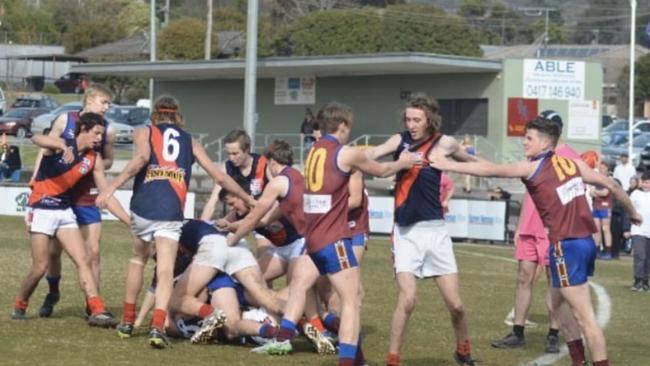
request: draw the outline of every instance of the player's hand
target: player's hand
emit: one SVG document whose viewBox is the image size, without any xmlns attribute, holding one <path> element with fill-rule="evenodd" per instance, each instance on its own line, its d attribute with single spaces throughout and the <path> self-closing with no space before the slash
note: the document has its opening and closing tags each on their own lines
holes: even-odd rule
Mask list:
<svg viewBox="0 0 650 366">
<path fill-rule="evenodd" d="M 223 231 L 228 231 L 229 222 L 227 220 L 223 219 L 216 220 L 215 227 L 220 230 Z"/>
<path fill-rule="evenodd" d="M 639 213 L 635 211 L 634 213 L 630 215 L 630 220 L 632 224 L 637 225 L 641 225 L 643 219 Z"/>
<path fill-rule="evenodd" d="M 403 150 L 399 157 L 398 161 L 406 168 L 410 168 L 414 165 L 423 163 L 422 162 L 422 158 L 421 154 L 417 153 L 414 153 L 407 150 Z"/>
<path fill-rule="evenodd" d="M 95 203 L 96 206 L 103 209 L 108 207 L 107 206 L 108 201 L 112 195 L 112 192 L 111 192 L 107 190 L 103 190 L 105 191 L 100 191 L 100 192 L 97 197 Z"/>
<path fill-rule="evenodd" d="M 628 231 L 627 231 L 623 233 L 624 238 L 629 239 L 631 237 L 631 233 Z"/>
<path fill-rule="evenodd" d="M 443 171 L 448 170 L 448 168 L 451 162 L 447 157 L 441 156 L 436 156 L 434 159 L 430 160 L 429 165 L 434 168 Z"/>
<path fill-rule="evenodd" d="M 64 161 L 68 164 L 72 163 L 74 160 L 74 155 L 72 147 L 66 147 L 63 151 L 62 157 Z"/>
<path fill-rule="evenodd" d="M 226 236 L 227 244 L 229 246 L 233 246 L 237 244 L 239 240 L 238 240 L 234 234 L 231 233 Z"/>
</svg>

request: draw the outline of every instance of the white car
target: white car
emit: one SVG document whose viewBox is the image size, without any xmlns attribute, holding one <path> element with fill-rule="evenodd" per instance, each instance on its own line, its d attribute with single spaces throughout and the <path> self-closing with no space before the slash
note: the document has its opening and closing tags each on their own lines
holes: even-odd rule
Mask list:
<svg viewBox="0 0 650 366">
<path fill-rule="evenodd" d="M 0 89 L 0 115 L 3 115 L 6 111 L 6 101 L 4 93 L 1 87 Z"/>
<path fill-rule="evenodd" d="M 119 144 L 128 144 L 133 143 L 133 138 L 134 128 L 126 124 L 121 123 L 112 121 L 113 120 L 108 120 L 109 124 L 109 129 L 113 129 L 115 132 L 115 142 Z"/>
<path fill-rule="evenodd" d="M 33 134 L 42 134 L 46 128 L 50 128 L 52 123 L 60 114 L 65 113 L 72 111 L 78 111 L 82 109 L 82 102 L 71 102 L 63 105 L 48 113 L 39 116 L 35 118 L 32 123 L 31 130 Z"/>
</svg>

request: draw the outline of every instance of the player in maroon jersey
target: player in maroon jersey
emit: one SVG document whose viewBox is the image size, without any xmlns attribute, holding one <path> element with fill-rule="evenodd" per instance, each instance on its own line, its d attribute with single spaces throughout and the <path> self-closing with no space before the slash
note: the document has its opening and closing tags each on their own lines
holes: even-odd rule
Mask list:
<svg viewBox="0 0 650 366">
<path fill-rule="evenodd" d="M 439 169 L 480 176 L 491 176 L 521 178 L 532 198 L 539 212 L 552 244 L 549 251 L 553 289 L 551 291 L 553 310 L 557 310 L 565 301 L 569 304 L 587 341 L 594 366 L 608 366 L 606 342 L 602 331 L 595 318 L 586 279 L 593 274 L 596 255 L 596 250 L 592 236 L 596 229 L 585 196 L 585 182 L 605 187 L 620 200 L 628 213 L 632 222 L 642 222 L 641 218 L 632 205 L 625 192 L 611 179 L 591 169 L 581 160 L 573 160 L 558 156 L 553 151 L 559 138 L 559 125 L 545 118 L 539 117 L 527 124 L 523 145 L 525 154 L 529 160 L 512 164 L 502 165 L 487 162 L 475 163 L 465 163 L 453 162 L 442 157 L 432 161 L 431 165 Z M 562 331 L 566 332 L 565 324 L 560 324 Z"/>
<path fill-rule="evenodd" d="M 295 272 L 300 275 L 295 277 L 290 286 L 290 295 L 278 335 L 274 340 L 259 348 L 258 352 L 270 354 L 284 354 L 292 352 L 291 340 L 294 334 L 296 323 L 304 309 L 306 291 L 313 286 L 319 275 L 327 275 L 341 300 L 341 320 L 339 332 L 339 365 L 363 364 L 362 355 L 358 342 L 360 326 L 359 290 L 360 276 L 358 265 L 351 245 L 351 233 L 347 223 L 349 175 L 357 169 L 376 176 L 389 176 L 418 162 L 418 158 L 408 153 L 402 154 L 399 160 L 387 163 L 381 163 L 368 159 L 363 149 L 343 145 L 348 141 L 354 113 L 350 107 L 333 102 L 323 106 L 317 114 L 317 120 L 324 135 L 310 150 L 305 169 L 305 193 L 303 203 L 307 224 L 306 239 L 308 256 L 301 256 L 296 264 Z"/>
</svg>

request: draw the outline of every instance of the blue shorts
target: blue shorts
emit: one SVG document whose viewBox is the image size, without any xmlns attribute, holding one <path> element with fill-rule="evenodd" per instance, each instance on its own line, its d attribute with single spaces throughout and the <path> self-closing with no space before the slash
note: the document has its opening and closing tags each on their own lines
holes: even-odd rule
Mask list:
<svg viewBox="0 0 650 366">
<path fill-rule="evenodd" d="M 352 244 L 350 238 L 345 238 L 328 245 L 317 252 L 309 254 L 319 271 L 320 275 L 333 274 L 343 270 L 359 266 L 352 248 Z"/>
<path fill-rule="evenodd" d="M 76 217 L 77 223 L 79 225 L 89 225 L 95 223 L 101 223 L 101 212 L 99 208 L 95 206 L 73 206 L 72 209 Z"/>
<path fill-rule="evenodd" d="M 243 286 L 237 282 L 230 276 L 225 273 L 219 273 L 208 283 L 207 288 L 210 295 L 215 291 L 224 288 L 232 288 L 235 290 L 240 307 L 246 307 L 250 306 L 245 298 Z"/>
<path fill-rule="evenodd" d="M 609 218 L 609 209 L 593 209 L 592 212 L 592 217 L 594 218 L 601 219 L 605 219 Z"/>
<path fill-rule="evenodd" d="M 563 240 L 550 246 L 550 264 L 552 287 L 557 288 L 580 285 L 587 282 L 589 276 L 593 276 L 597 252 L 595 243 L 591 236 L 582 238 Z"/>
<path fill-rule="evenodd" d="M 360 233 L 352 236 L 351 241 L 352 247 L 357 246 L 366 247 L 367 238 L 367 234 L 365 233 Z"/>
</svg>

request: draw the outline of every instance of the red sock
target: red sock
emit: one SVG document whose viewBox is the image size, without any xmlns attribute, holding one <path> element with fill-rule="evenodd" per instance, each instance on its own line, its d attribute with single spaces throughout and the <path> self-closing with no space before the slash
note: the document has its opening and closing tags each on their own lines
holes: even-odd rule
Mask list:
<svg viewBox="0 0 650 366">
<path fill-rule="evenodd" d="M 400 358 L 399 354 L 391 353 L 389 353 L 386 359 L 386 365 L 389 366 L 399 366 L 400 362 Z"/>
<path fill-rule="evenodd" d="M 151 327 L 157 329 L 161 331 L 164 331 L 165 322 L 167 313 L 166 310 L 160 309 L 154 309 L 152 318 Z"/>
<path fill-rule="evenodd" d="M 584 364 L 585 358 L 584 346 L 581 338 L 575 340 L 567 342 L 567 347 L 568 347 L 573 366 L 580 366 Z"/>
<path fill-rule="evenodd" d="M 341 366 L 355 366 L 354 359 L 346 358 L 339 358 L 339 362 L 338 365 Z"/>
<path fill-rule="evenodd" d="M 471 348 L 469 339 L 464 341 L 460 342 L 457 343 L 457 347 L 456 352 L 461 356 L 469 356 L 471 353 Z"/>
<path fill-rule="evenodd" d="M 26 310 L 28 306 L 28 303 L 29 302 L 18 299 L 16 299 L 15 302 L 14 307 L 19 310 L 26 311 Z"/>
<path fill-rule="evenodd" d="M 99 296 L 95 296 L 87 298 L 87 304 L 90 310 L 91 314 L 92 315 L 96 315 L 105 312 L 105 309 L 103 301 Z"/>
<path fill-rule="evenodd" d="M 208 304 L 203 304 L 199 310 L 198 315 L 199 318 L 203 319 L 211 315 L 214 311 L 214 307 Z"/>
<path fill-rule="evenodd" d="M 310 324 L 314 326 L 319 332 L 323 333 L 326 329 L 319 316 L 318 315 L 314 315 L 313 317 L 308 320 Z"/>
<path fill-rule="evenodd" d="M 134 303 L 129 303 L 125 301 L 123 303 L 123 316 L 122 321 L 124 324 L 128 324 L 130 325 L 134 324 L 136 317 L 136 304 Z"/>
<path fill-rule="evenodd" d="M 608 360 L 606 358 L 605 360 L 595 361 L 593 362 L 593 366 L 609 366 Z"/>
</svg>

